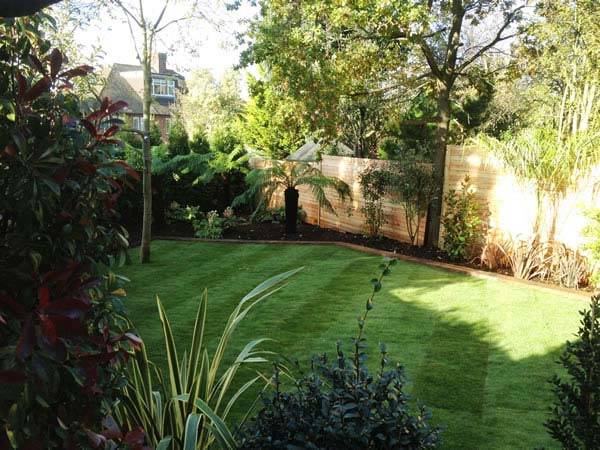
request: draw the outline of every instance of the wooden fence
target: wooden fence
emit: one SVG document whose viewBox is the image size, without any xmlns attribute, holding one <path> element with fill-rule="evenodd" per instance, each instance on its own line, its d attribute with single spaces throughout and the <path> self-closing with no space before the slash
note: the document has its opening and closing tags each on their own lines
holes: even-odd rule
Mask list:
<svg viewBox="0 0 600 450">
<path fill-rule="evenodd" d="M 514 176 L 502 168 L 499 162 L 488 154 L 473 147 L 449 146 L 446 159 L 444 194 L 458 188 L 467 175 L 473 190 L 489 211 L 489 228 L 514 237 L 529 237 L 532 232 L 536 209 L 535 196 L 532 187 L 516 180 Z M 365 232 L 365 218 L 361 211 L 363 203 L 360 186 L 360 175 L 368 166 L 383 167 L 387 161 L 324 155 L 321 162 L 312 163 L 326 175 L 338 177 L 351 187 L 352 199 L 343 203 L 335 192 L 328 191 L 328 197 L 336 213 L 320 208 L 309 189 L 301 186 L 299 203 L 307 214 L 307 222 L 326 228 L 355 233 Z M 560 203 L 557 219 L 556 239 L 573 248 L 580 247 L 585 241 L 583 230 L 588 222 L 584 213 L 587 208 L 600 207 L 600 201 L 594 180 L 600 179 L 600 166 L 591 175 L 589 180 L 581 184 L 574 192 L 570 192 Z M 407 230 L 403 205 L 390 199 L 385 199 L 383 205 L 386 222 L 381 231 L 384 236 L 406 242 L 410 241 Z M 274 206 L 282 206 L 284 193 L 278 192 L 274 197 Z M 423 243 L 425 226 L 423 219 L 419 234 L 419 243 Z M 543 222 L 547 225 L 550 219 L 550 208 L 546 208 L 548 215 Z M 263 163 L 254 161 L 255 166 Z"/>
</svg>

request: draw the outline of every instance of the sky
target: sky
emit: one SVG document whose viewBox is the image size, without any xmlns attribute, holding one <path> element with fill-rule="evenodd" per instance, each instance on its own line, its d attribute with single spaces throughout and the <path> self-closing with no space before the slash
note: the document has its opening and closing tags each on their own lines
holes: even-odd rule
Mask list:
<svg viewBox="0 0 600 450">
<path fill-rule="evenodd" d="M 236 11 L 227 11 L 221 0 L 201 0 L 207 5 L 202 8 L 209 20 L 195 19 L 172 25 L 159 34 L 156 51 L 168 53 L 168 67 L 177 70 L 185 75 L 192 70 L 201 68 L 210 70 L 216 78 L 220 78 L 224 71 L 238 64 L 241 50 L 234 34 L 243 32 L 246 28 L 245 22 L 258 12 L 257 8 L 245 3 Z M 88 53 L 94 45 L 100 44 L 103 51 L 102 64 L 107 66 L 115 62 L 137 64 L 135 48 L 128 25 L 123 19 L 124 15 L 119 14 L 110 17 L 103 15 L 102 20 L 92 20 L 88 26 L 75 32 L 78 40 Z M 189 5 L 190 0 L 180 0 L 171 6 L 162 23 L 179 18 Z M 147 17 L 156 18 L 165 0 L 142 0 Z"/>
</svg>

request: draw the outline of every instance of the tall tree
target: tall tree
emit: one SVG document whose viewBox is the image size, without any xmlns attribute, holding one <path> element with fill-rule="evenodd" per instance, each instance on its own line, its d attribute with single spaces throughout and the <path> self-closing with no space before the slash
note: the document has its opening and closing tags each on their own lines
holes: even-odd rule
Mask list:
<svg viewBox="0 0 600 450">
<path fill-rule="evenodd" d="M 206 19 L 207 15 L 202 11 L 198 0 L 189 1 L 161 0 L 160 4 L 144 5 L 143 0 L 104 0 L 109 5 L 115 6 L 127 22 L 135 47 L 137 57 L 142 67 L 143 77 L 143 128 L 144 138 L 147 142 L 151 121 L 152 85 L 152 57 L 159 34 L 171 26 L 181 22 L 193 19 Z M 150 145 L 146 142 L 143 148 L 143 195 L 144 199 L 142 233 L 140 255 L 141 263 L 150 262 L 151 225 L 152 221 L 152 200 L 151 173 L 152 157 Z"/>
<path fill-rule="evenodd" d="M 316 1 L 292 2 L 281 0 L 263 0 L 260 16 L 249 30 L 252 44 L 244 60 L 264 63 L 286 92 L 304 102 L 306 115 L 314 129 L 322 130 L 326 135 L 336 130 L 340 122 L 337 110 L 341 98 L 359 99 L 381 92 L 391 101 L 406 98 L 420 87 L 429 86 L 435 97 L 436 115 L 420 122 L 435 124 L 434 168 L 438 193 L 432 202 L 428 217 L 427 244 L 436 246 L 439 238 L 445 158 L 452 112 L 451 101 L 458 80 L 484 56 L 517 34 L 516 24 L 521 20 L 525 3 L 511 0 L 416 0 L 412 2 L 393 2 L 378 0 L 362 0 L 323 2 Z"/>
</svg>

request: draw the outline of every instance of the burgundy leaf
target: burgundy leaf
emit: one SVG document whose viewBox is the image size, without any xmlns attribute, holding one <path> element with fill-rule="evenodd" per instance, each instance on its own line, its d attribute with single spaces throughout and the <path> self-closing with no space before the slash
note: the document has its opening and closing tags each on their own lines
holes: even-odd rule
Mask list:
<svg viewBox="0 0 600 450">
<path fill-rule="evenodd" d="M 28 54 L 28 62 L 30 66 L 31 67 L 35 69 L 41 74 L 46 75 L 46 71 L 40 60 L 34 55 L 30 54 L 29 56 Z"/>
<path fill-rule="evenodd" d="M 37 82 L 24 94 L 23 99 L 28 102 L 34 100 L 44 93 L 48 91 L 51 85 L 52 81 L 49 77 L 45 76 Z"/>
<path fill-rule="evenodd" d="M 120 110 L 128 106 L 128 104 L 124 101 L 117 101 L 117 102 L 110 104 L 104 111 L 106 116 L 107 115 L 111 115 Z"/>
<path fill-rule="evenodd" d="M 89 309 L 91 306 L 84 301 L 72 298 L 65 298 L 63 299 L 55 300 L 45 307 L 39 310 L 44 314 L 53 314 L 64 317 L 75 319 L 82 317 Z"/>
<path fill-rule="evenodd" d="M 2 325 L 6 325 L 7 323 L 3 316 L 2 315 L 1 313 L 0 315 L 0 324 Z"/>
<path fill-rule="evenodd" d="M 62 184 L 66 179 L 69 173 L 69 168 L 65 166 L 61 166 L 63 167 L 58 168 L 54 174 L 53 176 L 53 180 L 59 184 Z"/>
<path fill-rule="evenodd" d="M 56 328 L 51 318 L 45 315 L 40 315 L 40 321 L 43 333 L 44 333 L 44 337 L 48 343 L 52 346 L 56 345 L 57 341 L 57 333 Z"/>
<path fill-rule="evenodd" d="M 116 125 L 112 125 L 114 126 L 109 127 L 104 134 L 104 137 L 107 138 L 112 136 L 117 132 L 119 131 L 120 127 Z"/>
<path fill-rule="evenodd" d="M 48 287 L 46 286 L 42 286 L 38 288 L 38 297 L 40 304 L 42 308 L 46 307 L 50 302 L 50 291 Z"/>
<path fill-rule="evenodd" d="M 61 211 L 57 216 L 57 218 L 61 221 L 65 222 L 69 221 L 73 219 L 73 215 L 68 212 L 65 211 Z"/>
<path fill-rule="evenodd" d="M 20 384 L 26 380 L 25 374 L 19 371 L 15 370 L 7 370 L 3 371 L 0 371 L 0 383 Z"/>
<path fill-rule="evenodd" d="M 120 160 L 118 160 L 114 162 L 114 164 L 122 167 L 126 170 L 127 174 L 132 178 L 137 181 L 140 181 L 140 177 L 139 173 L 128 164 L 124 161 Z"/>
<path fill-rule="evenodd" d="M 16 355 L 19 360 L 23 361 L 30 356 L 33 350 L 33 346 L 35 341 L 35 332 L 31 315 L 26 320 L 20 337 L 18 341 L 16 351 Z"/>
<path fill-rule="evenodd" d="M 98 448 L 106 443 L 107 439 L 103 436 L 86 429 L 85 432 L 88 438 L 90 443 L 93 448 Z"/>
<path fill-rule="evenodd" d="M 69 81 L 65 81 L 60 85 L 59 85 L 58 89 L 63 90 L 68 90 L 72 89 L 74 85 Z"/>
<path fill-rule="evenodd" d="M 6 294 L 0 292 L 0 305 L 1 305 L 11 310 L 17 317 L 21 317 L 25 314 L 25 310 L 23 306 L 15 301 L 15 300 Z"/>
<path fill-rule="evenodd" d="M 87 119 L 82 119 L 81 118 L 80 123 L 93 137 L 97 137 L 97 131 L 95 126 Z"/>
<path fill-rule="evenodd" d="M 133 446 L 139 446 L 144 444 L 145 436 L 144 430 L 140 427 L 139 427 L 127 433 L 124 438 L 123 443 Z"/>
<path fill-rule="evenodd" d="M 96 173 L 97 169 L 96 165 L 93 164 L 86 160 L 82 158 L 78 158 L 75 162 L 75 167 L 81 171 L 88 175 L 93 175 Z"/>
<path fill-rule="evenodd" d="M 42 442 L 38 439 L 29 439 L 23 443 L 22 447 L 19 447 L 23 450 L 44 450 L 44 446 Z"/>
<path fill-rule="evenodd" d="M 88 75 L 89 73 L 93 72 L 94 68 L 88 65 L 83 65 L 67 70 L 59 74 L 59 77 L 70 79 L 75 77 L 84 76 Z"/>
<path fill-rule="evenodd" d="M 56 315 L 52 317 L 52 321 L 58 335 L 64 337 L 69 336 L 73 337 L 86 335 L 86 328 L 83 322 L 79 319 L 74 319 L 70 317 L 66 316 L 60 316 Z"/>
<path fill-rule="evenodd" d="M 16 147 L 12 144 L 7 144 L 4 149 L 4 153 L 9 156 L 12 157 L 16 156 L 17 152 L 17 151 Z"/>
<path fill-rule="evenodd" d="M 102 424 L 105 430 L 101 433 L 108 439 L 121 439 L 122 435 L 121 431 L 118 425 L 112 416 L 108 415 L 102 420 Z"/>
<path fill-rule="evenodd" d="M 23 95 L 27 89 L 28 85 L 26 78 L 19 72 L 16 75 L 17 80 L 18 84 L 18 94 L 19 96 L 23 96 Z"/>
<path fill-rule="evenodd" d="M 57 49 L 53 49 L 50 56 L 51 78 L 55 78 L 62 66 L 63 62 L 63 56 L 61 52 Z"/>
</svg>

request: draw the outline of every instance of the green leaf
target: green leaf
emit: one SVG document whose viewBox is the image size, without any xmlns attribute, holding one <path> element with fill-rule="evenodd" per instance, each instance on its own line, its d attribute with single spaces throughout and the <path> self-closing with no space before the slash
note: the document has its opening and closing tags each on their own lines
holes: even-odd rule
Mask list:
<svg viewBox="0 0 600 450">
<path fill-rule="evenodd" d="M 155 450 L 167 450 L 171 442 L 172 438 L 170 436 L 163 438 L 158 444 Z"/>
<path fill-rule="evenodd" d="M 198 431 L 202 418 L 199 414 L 192 413 L 188 415 L 187 419 L 184 433 L 183 450 L 196 450 L 196 446 L 198 438 Z"/>
<path fill-rule="evenodd" d="M 213 432 L 215 437 L 223 449 L 235 449 L 237 445 L 231 432 L 223 420 L 214 413 L 210 406 L 200 399 L 197 399 L 195 403 L 199 410 L 209 418 L 211 422 L 209 429 Z"/>
</svg>

